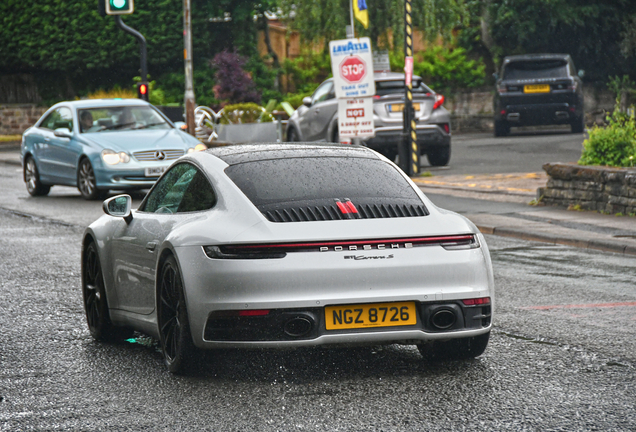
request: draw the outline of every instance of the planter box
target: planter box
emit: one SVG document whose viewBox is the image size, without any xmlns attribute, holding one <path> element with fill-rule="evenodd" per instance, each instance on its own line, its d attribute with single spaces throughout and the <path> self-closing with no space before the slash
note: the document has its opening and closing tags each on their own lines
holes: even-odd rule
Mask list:
<svg viewBox="0 0 636 432">
<path fill-rule="evenodd" d="M 547 205 L 576 206 L 584 210 L 594 210 L 613 214 L 617 213 L 630 214 L 636 213 L 636 168 L 621 168 L 590 166 L 582 166 L 574 164 L 554 163 L 542 165 L 549 177 L 546 187 L 538 189 L 537 194 L 540 200 Z"/>
<path fill-rule="evenodd" d="M 270 122 L 268 123 L 258 123 L 238 124 L 226 125 L 222 124 L 217 126 L 216 130 L 218 135 L 218 141 L 238 144 L 245 143 L 264 142 L 275 143 L 278 139 L 278 122 Z"/>
</svg>

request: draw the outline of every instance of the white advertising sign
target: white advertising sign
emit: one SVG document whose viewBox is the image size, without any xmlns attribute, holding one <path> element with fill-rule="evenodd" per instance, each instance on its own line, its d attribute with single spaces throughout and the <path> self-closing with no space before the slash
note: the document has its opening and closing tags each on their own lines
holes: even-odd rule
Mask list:
<svg viewBox="0 0 636 432">
<path fill-rule="evenodd" d="M 331 41 L 329 44 L 330 55 L 335 87 L 335 93 L 337 98 L 349 98 L 370 97 L 375 95 L 375 91 L 373 67 L 373 57 L 371 47 L 370 39 L 366 37 L 362 38 Z"/>
<path fill-rule="evenodd" d="M 369 97 L 364 98 L 348 99 L 339 99 L 338 104 L 338 121 L 339 133 L 341 138 L 354 138 L 371 137 L 375 136 L 373 117 L 373 98 Z"/>
</svg>

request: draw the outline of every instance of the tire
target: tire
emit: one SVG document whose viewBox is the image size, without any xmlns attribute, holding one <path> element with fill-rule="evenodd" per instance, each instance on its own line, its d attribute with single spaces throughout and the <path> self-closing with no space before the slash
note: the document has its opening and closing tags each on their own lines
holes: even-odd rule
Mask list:
<svg viewBox="0 0 636 432">
<path fill-rule="evenodd" d="M 293 127 L 289 129 L 287 133 L 287 141 L 290 142 L 297 142 L 299 141 L 299 137 L 297 132 L 296 131 Z"/>
<path fill-rule="evenodd" d="M 436 341 L 426 344 L 418 345 L 418 349 L 426 362 L 435 362 L 459 360 L 465 360 L 477 357 L 483 354 L 488 344 L 490 332 L 474 337 L 458 339 L 453 339 L 446 341 Z"/>
<path fill-rule="evenodd" d="M 336 143 L 340 143 L 339 131 L 338 126 L 336 126 L 332 134 L 332 142 Z"/>
<path fill-rule="evenodd" d="M 495 120 L 494 125 L 494 136 L 497 137 L 504 137 L 510 134 L 510 127 L 507 122 L 506 122 L 502 120 Z"/>
<path fill-rule="evenodd" d="M 583 115 L 581 117 L 574 118 L 576 119 L 571 123 L 571 132 L 576 134 L 583 133 L 585 128 L 584 119 Z"/>
<path fill-rule="evenodd" d="M 95 200 L 101 198 L 105 195 L 105 191 L 102 191 L 97 188 L 95 175 L 91 164 L 88 159 L 84 158 L 80 162 L 77 175 L 77 181 L 78 189 L 85 200 Z"/>
<path fill-rule="evenodd" d="M 35 161 L 32 157 L 28 157 L 24 164 L 23 173 L 26 186 L 28 193 L 32 196 L 46 196 L 50 191 L 51 186 L 47 185 L 43 185 L 40 180 L 39 173 Z"/>
<path fill-rule="evenodd" d="M 119 341 L 130 338 L 134 332 L 127 328 L 114 326 L 110 319 L 102 271 L 98 253 L 94 242 L 90 242 L 86 248 L 82 260 L 82 287 L 85 312 L 90 333 L 93 338 L 98 341 Z"/>
<path fill-rule="evenodd" d="M 451 153 L 451 149 L 449 145 L 448 147 L 444 147 L 432 150 L 427 154 L 427 158 L 431 166 L 445 166 L 449 164 Z"/>
<path fill-rule="evenodd" d="M 191 336 L 181 274 L 175 259 L 171 254 L 164 262 L 161 268 L 158 290 L 158 321 L 161 347 L 164 358 L 164 364 L 171 373 L 180 374 L 190 369 L 194 362 L 196 351 Z"/>
</svg>

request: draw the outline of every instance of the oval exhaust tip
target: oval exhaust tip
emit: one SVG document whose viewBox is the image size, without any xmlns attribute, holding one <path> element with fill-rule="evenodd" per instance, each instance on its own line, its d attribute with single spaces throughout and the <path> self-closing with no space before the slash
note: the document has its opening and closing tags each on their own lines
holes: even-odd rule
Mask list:
<svg viewBox="0 0 636 432">
<path fill-rule="evenodd" d="M 441 309 L 433 314 L 431 318 L 431 322 L 436 329 L 443 330 L 448 329 L 452 327 L 456 322 L 457 318 L 454 311 L 447 309 Z"/>
<path fill-rule="evenodd" d="M 307 334 L 311 331 L 313 326 L 313 322 L 309 319 L 304 317 L 296 317 L 287 321 L 284 326 L 284 331 L 288 336 L 295 337 L 299 337 L 303 336 Z"/>
</svg>

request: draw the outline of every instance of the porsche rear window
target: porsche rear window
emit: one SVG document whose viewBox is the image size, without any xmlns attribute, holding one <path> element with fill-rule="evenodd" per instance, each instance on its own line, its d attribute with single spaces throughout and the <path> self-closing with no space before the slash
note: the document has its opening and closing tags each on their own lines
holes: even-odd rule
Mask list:
<svg viewBox="0 0 636 432">
<path fill-rule="evenodd" d="M 408 182 L 392 165 L 377 159 L 328 157 L 309 158 L 289 158 L 277 160 L 262 160 L 237 164 L 226 168 L 225 172 L 252 202 L 257 207 L 298 202 L 333 203 L 334 199 L 349 199 L 355 202 L 408 202 L 422 206 L 422 201 Z"/>
<path fill-rule="evenodd" d="M 506 65 L 503 74 L 503 79 L 515 80 L 549 78 L 562 78 L 568 76 L 567 63 L 565 60 L 546 60 L 542 61 L 528 61 L 512 62 Z"/>
</svg>

